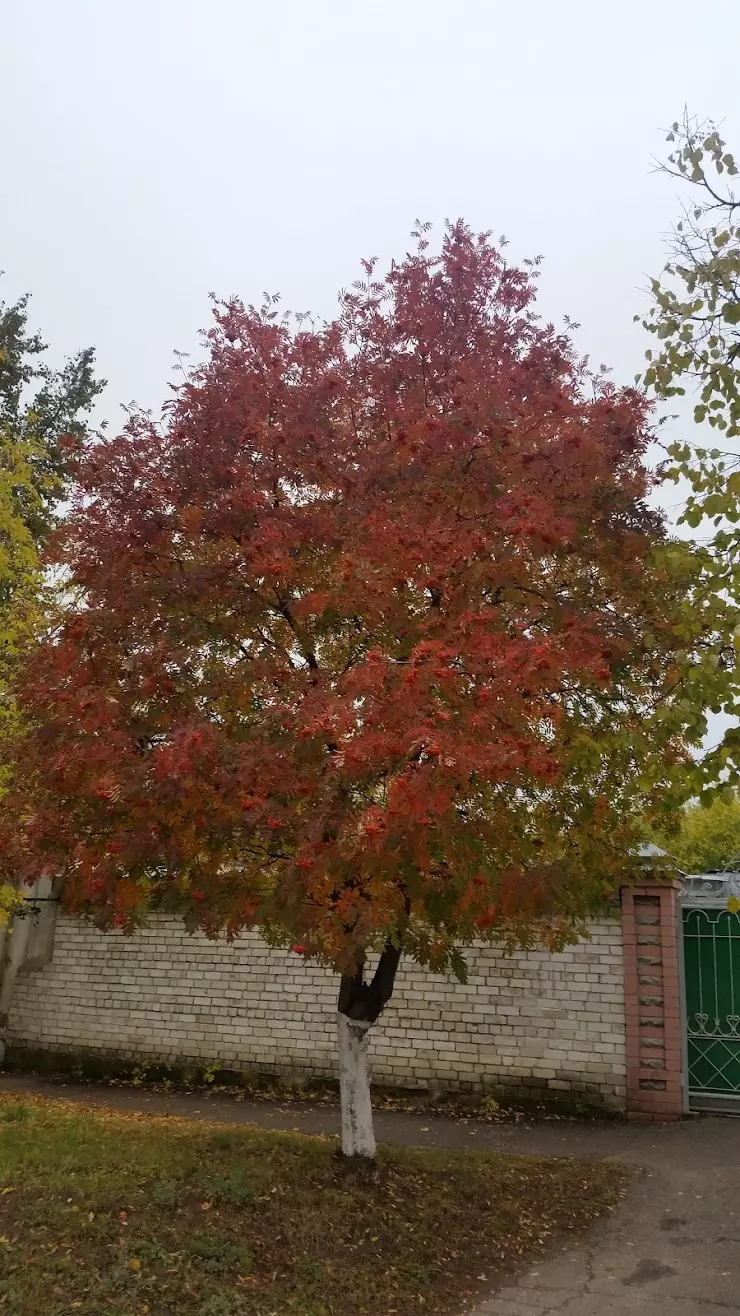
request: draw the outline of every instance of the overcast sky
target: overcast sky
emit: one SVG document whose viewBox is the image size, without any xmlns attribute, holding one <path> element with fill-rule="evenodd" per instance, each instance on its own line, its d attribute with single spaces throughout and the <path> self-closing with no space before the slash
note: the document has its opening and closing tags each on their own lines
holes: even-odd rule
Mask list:
<svg viewBox="0 0 740 1316">
<path fill-rule="evenodd" d="M 86 0 L 0 0 L 0 102 L 3 126 L 0 295 L 33 291 L 33 318 L 60 356 L 92 342 L 109 385 L 102 410 L 117 425 L 125 402 L 159 406 L 171 375 L 174 349 L 198 353 L 197 330 L 209 322 L 208 293 L 258 299 L 262 290 L 279 291 L 290 308 L 332 314 L 337 289 L 357 276 L 360 256 L 403 254 L 413 220 L 463 216 L 474 225 L 508 235 L 511 257 L 543 254 L 542 304 L 547 316 L 581 321 L 580 345 L 626 380 L 640 367 L 645 342 L 631 315 L 644 304 L 644 279 L 662 266 L 662 239 L 677 209 L 675 185 L 651 173 L 650 156 L 665 149 L 661 129 L 688 107 L 726 122 L 728 135 L 740 151 L 740 94 L 737 76 L 740 18 L 739 0 L 516 0 Z"/>
<path fill-rule="evenodd" d="M 33 316 L 58 358 L 92 343 L 109 386 L 99 413 L 118 426 L 123 402 L 157 408 L 166 397 L 176 349 L 198 355 L 198 330 L 209 323 L 208 293 L 259 300 L 263 290 L 281 293 L 286 307 L 329 316 L 335 310 L 337 289 L 357 278 L 361 256 L 402 256 L 413 221 L 465 217 L 474 227 L 508 235 L 510 257 L 545 256 L 540 305 L 548 318 L 578 320 L 580 348 L 613 367 L 616 380 L 630 381 L 642 363 L 646 337 L 631 317 L 645 305 L 645 279 L 662 268 L 664 238 L 678 210 L 677 185 L 651 171 L 651 157 L 666 151 L 663 129 L 684 109 L 725 122 L 727 138 L 740 154 L 740 0 L 330 0 L 0 0 L 0 105 L 3 127 L 0 293 L 7 301 L 30 289 Z"/>
</svg>

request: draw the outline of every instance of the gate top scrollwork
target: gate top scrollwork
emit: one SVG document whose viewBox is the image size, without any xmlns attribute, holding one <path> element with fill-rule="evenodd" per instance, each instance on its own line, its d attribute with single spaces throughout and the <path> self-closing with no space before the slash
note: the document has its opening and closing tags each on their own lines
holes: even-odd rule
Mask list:
<svg viewBox="0 0 740 1316">
<path fill-rule="evenodd" d="M 685 875 L 682 879 L 681 901 L 684 906 L 717 906 L 727 908 L 729 901 L 740 901 L 740 871 L 711 874 L 695 874 Z"/>
</svg>

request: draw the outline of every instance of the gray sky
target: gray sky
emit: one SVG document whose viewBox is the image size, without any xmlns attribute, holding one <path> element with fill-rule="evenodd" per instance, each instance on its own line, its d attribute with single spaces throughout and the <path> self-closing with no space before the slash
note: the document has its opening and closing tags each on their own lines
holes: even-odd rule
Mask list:
<svg viewBox="0 0 740 1316">
<path fill-rule="evenodd" d="M 680 115 L 685 101 L 694 112 L 726 120 L 728 135 L 740 152 L 740 97 L 736 73 L 740 28 L 739 0 L 517 0 L 82 0 L 1 0 L 0 99 L 4 127 L 0 232 L 1 295 L 33 291 L 33 318 L 60 355 L 92 342 L 109 385 L 102 411 L 117 424 L 122 401 L 155 406 L 164 398 L 175 349 L 197 352 L 197 330 L 208 322 L 208 292 L 258 299 L 263 289 L 281 292 L 288 308 L 332 314 L 337 288 L 357 277 L 360 256 L 403 254 L 413 220 L 458 217 L 509 236 L 511 258 L 543 253 L 542 306 L 548 316 L 567 314 L 581 322 L 580 345 L 626 380 L 640 367 L 645 342 L 631 315 L 644 303 L 640 289 L 662 263 L 661 240 L 676 210 L 674 185 L 650 173 L 650 157 L 665 148 L 659 129 Z"/>
<path fill-rule="evenodd" d="M 651 156 L 666 151 L 662 129 L 684 109 L 725 122 L 727 138 L 740 155 L 740 92 L 737 76 L 740 0 L 289 0 L 0 0 L 0 111 L 3 125 L 2 200 L 0 207 L 0 297 L 33 291 L 33 317 L 59 358 L 85 345 L 96 345 L 100 371 L 110 382 L 99 413 L 118 426 L 123 402 L 157 408 L 167 395 L 175 348 L 198 355 L 198 330 L 209 323 L 208 293 L 258 300 L 263 290 L 282 293 L 284 306 L 331 316 L 338 288 L 358 277 L 360 257 L 402 255 L 415 218 L 440 222 L 457 217 L 510 238 L 509 258 L 544 255 L 541 310 L 556 321 L 566 314 L 581 323 L 579 346 L 626 382 L 641 368 L 646 337 L 631 317 L 644 305 L 645 278 L 661 269 L 663 239 L 677 212 L 676 184 L 651 172 Z M 711 719 L 709 744 L 719 739 L 724 719 Z M 687 418 L 673 432 L 692 432 Z"/>
<path fill-rule="evenodd" d="M 197 331 L 209 323 L 208 293 L 258 300 L 263 290 L 282 293 L 285 307 L 331 316 L 338 288 L 358 276 L 360 257 L 402 255 L 413 220 L 457 217 L 510 238 L 510 258 L 544 255 L 541 310 L 556 321 L 566 314 L 580 322 L 579 345 L 626 382 L 641 368 L 646 336 L 631 317 L 643 306 L 646 277 L 661 270 L 664 238 L 677 212 L 676 184 L 651 172 L 651 157 L 666 150 L 662 131 L 684 109 L 725 122 L 728 139 L 740 155 L 740 93 L 736 73 L 740 28 L 739 0 L 362 0 L 0 0 L 0 109 L 5 128 L 0 239 L 1 296 L 33 291 L 33 317 L 59 356 L 93 343 L 109 386 L 100 412 L 117 426 L 122 402 L 157 408 L 167 395 L 175 348 L 198 355 Z M 708 740 L 717 741 L 725 720 L 712 718 Z"/>
</svg>

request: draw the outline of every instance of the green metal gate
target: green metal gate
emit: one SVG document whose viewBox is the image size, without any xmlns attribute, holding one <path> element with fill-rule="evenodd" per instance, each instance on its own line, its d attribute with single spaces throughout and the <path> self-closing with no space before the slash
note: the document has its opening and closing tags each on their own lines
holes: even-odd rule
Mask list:
<svg viewBox="0 0 740 1316">
<path fill-rule="evenodd" d="M 683 907 L 683 922 L 687 1032 L 687 1058 L 689 1102 L 692 1109 L 740 1109 L 740 915 L 729 911 L 725 902 L 723 907 Z"/>
</svg>

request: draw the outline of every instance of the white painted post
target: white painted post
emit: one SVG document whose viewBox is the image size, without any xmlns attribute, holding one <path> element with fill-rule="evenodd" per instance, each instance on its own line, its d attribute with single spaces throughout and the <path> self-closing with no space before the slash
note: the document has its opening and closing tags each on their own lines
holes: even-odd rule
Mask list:
<svg viewBox="0 0 740 1316">
<path fill-rule="evenodd" d="M 5 1059 L 8 1020 L 15 983 L 20 969 L 25 961 L 31 934 L 33 919 L 30 910 L 26 909 L 22 917 L 14 916 L 10 928 L 3 937 L 3 957 L 0 961 L 0 1065 Z M 29 900 L 37 891 L 37 884 L 21 888 L 21 893 Z"/>
</svg>

